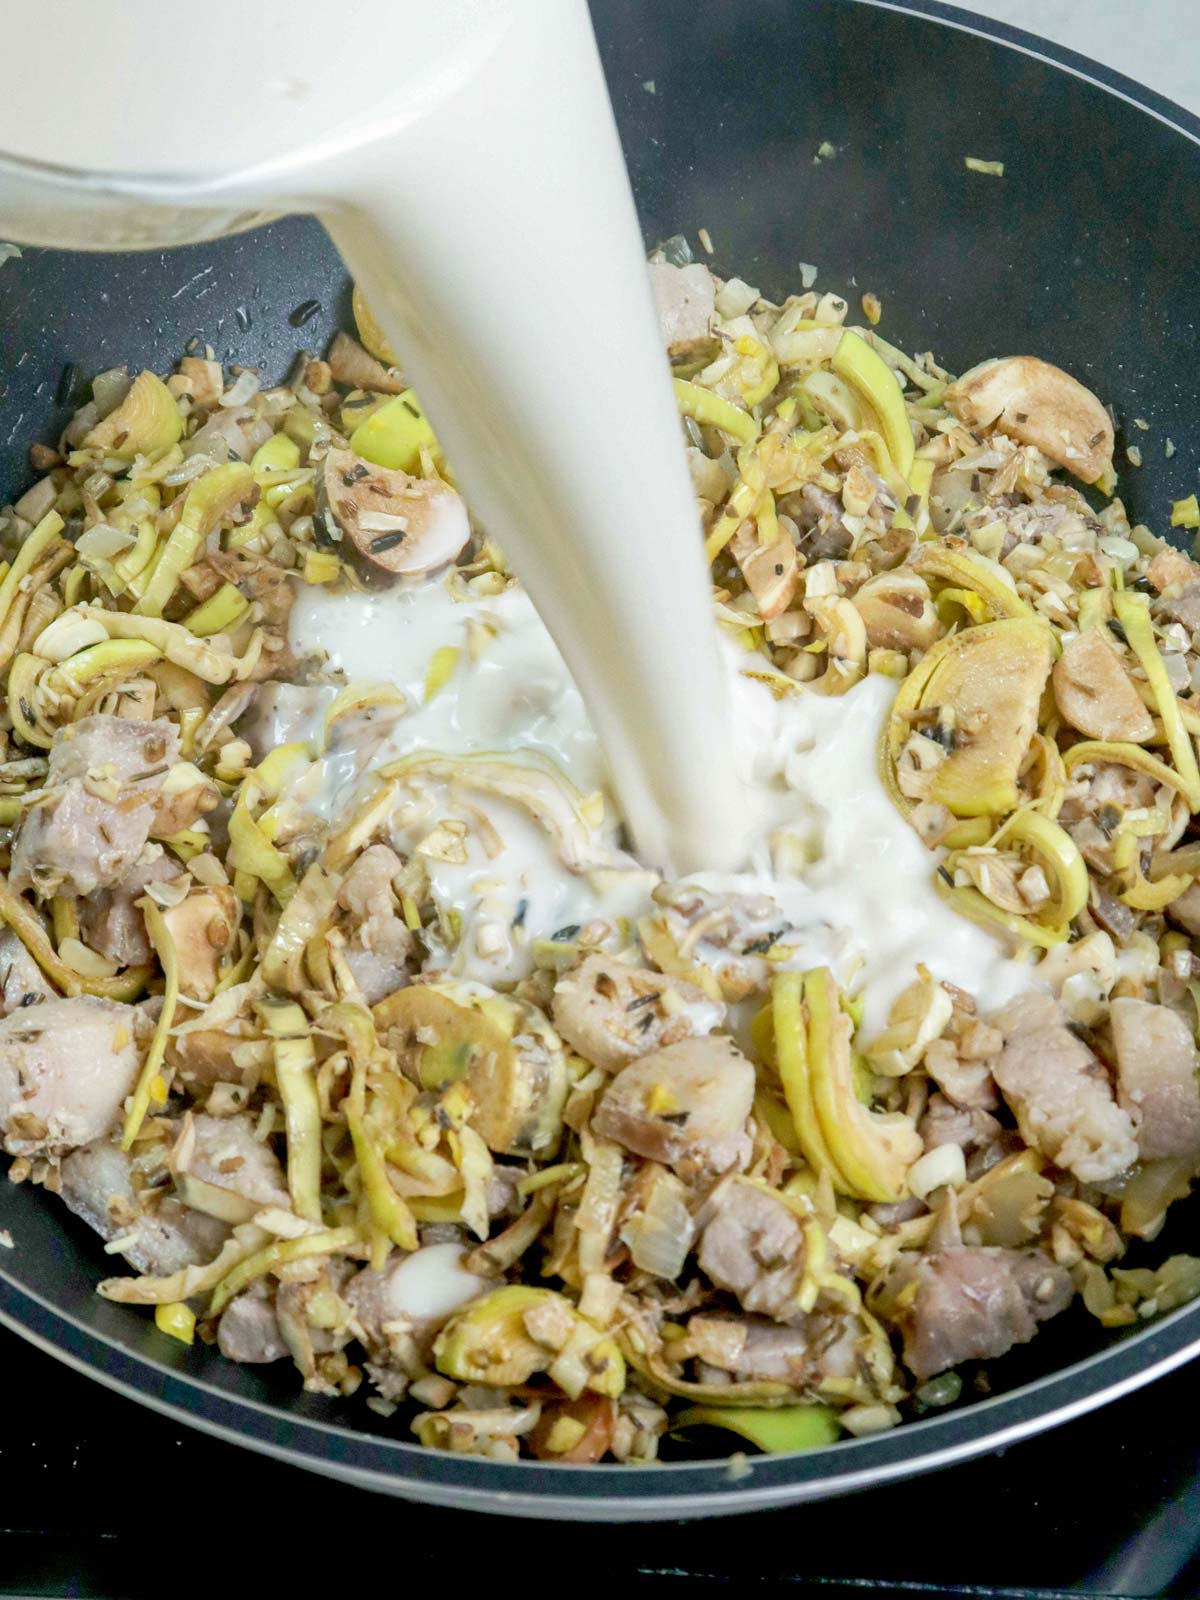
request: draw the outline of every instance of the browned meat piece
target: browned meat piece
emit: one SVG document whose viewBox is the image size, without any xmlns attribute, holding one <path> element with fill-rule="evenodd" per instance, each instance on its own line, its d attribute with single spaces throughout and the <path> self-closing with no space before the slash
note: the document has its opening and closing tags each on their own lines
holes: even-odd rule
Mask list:
<svg viewBox="0 0 1200 1600">
<path fill-rule="evenodd" d="M 176 860 L 164 853 L 150 862 L 137 864 L 112 888 L 97 889 L 78 905 L 82 941 L 98 953 L 121 966 L 141 965 L 151 959 L 152 951 L 146 932 L 144 914 L 135 904 L 151 882 L 169 881 L 179 876 L 182 870 Z"/>
<path fill-rule="evenodd" d="M 853 539 L 843 520 L 843 506 L 838 496 L 813 484 L 806 484 L 800 490 L 783 496 L 778 503 L 779 513 L 789 515 L 801 532 L 800 549 L 810 564 L 822 560 L 843 558 L 849 553 Z"/>
<path fill-rule="evenodd" d="M 137 1271 L 156 1276 L 167 1275 L 188 1266 L 206 1264 L 217 1256 L 229 1233 L 228 1227 L 218 1220 L 186 1207 L 176 1198 L 161 1191 L 138 1194 L 132 1183 L 133 1166 L 131 1156 L 106 1137 L 67 1155 L 61 1166 L 61 1195 L 68 1208 L 94 1229 L 105 1241 L 124 1240 L 120 1253 Z"/>
<path fill-rule="evenodd" d="M 1119 944 L 1125 943 L 1135 930 L 1137 918 L 1131 908 L 1101 887 L 1093 880 L 1091 894 L 1090 908 L 1094 920 Z"/>
<path fill-rule="evenodd" d="M 1200 1062 L 1190 1028 L 1181 1016 L 1171 1008 L 1128 997 L 1114 999 L 1110 1012 L 1112 1035 L 1117 1058 L 1119 1101 L 1133 1119 L 1141 1160 L 1200 1155 L 1200 1086 L 1196 1077 Z"/>
<path fill-rule="evenodd" d="M 1135 1163 L 1138 1153 L 1131 1118 L 1115 1101 L 1112 1087 L 1101 1063 L 1069 1027 L 1055 1002 L 1049 996 L 1032 994 L 1017 999 L 992 1019 L 1005 1035 L 1004 1047 L 991 1064 L 994 1079 L 1015 1114 L 1023 1137 L 1050 1159 L 1085 1182 L 1105 1182 Z"/>
<path fill-rule="evenodd" d="M 97 714 L 58 730 L 51 750 L 44 796 L 26 810 L 13 849 L 10 880 L 14 889 L 34 888 L 43 898 L 61 892 L 83 895 L 117 883 L 133 866 L 147 842 L 154 817 L 154 803 L 166 772 L 179 752 L 178 732 L 168 720 L 142 721 Z"/>
<path fill-rule="evenodd" d="M 366 462 L 347 449 L 334 449 L 326 454 L 323 477 L 323 497 L 330 513 L 363 566 L 377 574 L 415 576 L 445 566 L 460 554 L 471 534 L 465 505 L 455 489 L 437 479 L 423 479 Z"/>
<path fill-rule="evenodd" d="M 923 1062 L 926 1072 L 955 1106 L 991 1110 L 998 1104 L 998 1096 L 987 1061 L 983 1059 L 962 1059 L 951 1040 L 943 1038 L 931 1042 L 927 1048 Z"/>
<path fill-rule="evenodd" d="M 1161 621 L 1179 623 L 1192 634 L 1200 632 L 1200 583 L 1189 583 L 1178 597 L 1161 601 L 1155 607 L 1156 617 Z"/>
<path fill-rule="evenodd" d="M 870 1292 L 872 1311 L 903 1334 L 903 1361 L 920 1381 L 967 1361 L 992 1359 L 1033 1338 L 1038 1323 L 1060 1313 L 1071 1301 L 1074 1291 L 1068 1271 L 1039 1252 L 985 1247 L 957 1247 L 926 1257 L 904 1254 Z"/>
<path fill-rule="evenodd" d="M 736 1178 L 721 1186 L 713 1198 L 713 1212 L 702 1232 L 696 1258 L 702 1270 L 716 1286 L 735 1295 L 746 1311 L 763 1313 L 779 1322 L 800 1325 L 804 1316 L 798 1300 L 805 1264 L 806 1250 L 803 1226 L 795 1212 L 777 1195 L 746 1180 Z"/>
<path fill-rule="evenodd" d="M 785 1382 L 798 1386 L 857 1375 L 857 1351 L 860 1335 L 853 1318 L 833 1317 L 820 1313 L 803 1317 L 791 1326 L 752 1316 L 740 1318 L 695 1315 L 687 1322 L 687 1348 L 705 1365 L 727 1373 L 739 1381 Z"/>
<path fill-rule="evenodd" d="M 710 339 L 714 312 L 715 286 L 712 276 L 704 265 L 695 262 L 681 267 L 665 262 L 650 263 L 648 270 L 664 345 L 672 355 L 683 355 Z"/>
<path fill-rule="evenodd" d="M 959 1107 L 940 1094 L 934 1094 L 918 1127 L 927 1151 L 945 1144 L 957 1144 L 967 1153 L 991 1144 L 999 1137 L 1002 1131 L 1000 1123 L 987 1111 L 978 1107 Z"/>
<path fill-rule="evenodd" d="M 45 977 L 17 935 L 11 929 L 0 929 L 0 1016 L 35 1005 L 56 996 L 56 992 Z"/>
<path fill-rule="evenodd" d="M 1200 883 L 1194 883 L 1168 906 L 1166 914 L 1169 919 L 1193 935 L 1200 937 Z"/>
<path fill-rule="evenodd" d="M 353 925 L 343 955 L 368 1004 L 375 1004 L 408 982 L 407 965 L 413 951 L 412 934 L 398 912 L 399 902 L 391 884 L 404 867 L 400 858 L 386 845 L 376 843 L 362 853 L 348 871 L 338 895 L 338 906 L 348 913 Z"/>
<path fill-rule="evenodd" d="M 606 1071 L 615 1071 L 626 1062 L 686 1038 L 706 1035 L 724 1019 L 725 1004 L 709 999 L 698 987 L 680 979 L 593 953 L 560 977 L 554 991 L 553 1019 L 558 1032 L 577 1053 Z"/>
<path fill-rule="evenodd" d="M 114 1125 L 137 1078 L 140 1062 L 137 1034 L 143 1018 L 135 1007 L 86 996 L 72 999 L 54 999 L 13 1013 L 0 1022 L 0 1121 L 4 1128 L 4 1148 L 13 1155 L 59 1155 L 100 1138 Z"/>
<path fill-rule="evenodd" d="M 651 1160 L 675 1167 L 683 1177 L 703 1171 L 718 1173 L 745 1166 L 752 1148 L 746 1127 L 754 1096 L 754 1068 L 727 1036 L 684 1040 L 643 1057 L 622 1068 L 605 1093 L 593 1117 L 593 1132 Z"/>
<path fill-rule="evenodd" d="M 263 1364 L 275 1361 L 289 1354 L 289 1348 L 282 1335 L 271 1298 L 258 1287 L 244 1291 L 230 1301 L 221 1316 L 217 1332 L 217 1344 L 222 1355 L 231 1360 L 246 1364 Z"/>
</svg>

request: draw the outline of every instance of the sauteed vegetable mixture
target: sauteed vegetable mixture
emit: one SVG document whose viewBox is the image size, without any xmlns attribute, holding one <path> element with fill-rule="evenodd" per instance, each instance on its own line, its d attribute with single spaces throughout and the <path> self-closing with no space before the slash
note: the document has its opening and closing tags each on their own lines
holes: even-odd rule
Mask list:
<svg viewBox="0 0 1200 1600">
<path fill-rule="evenodd" d="M 1115 491 L 1111 414 L 1082 383 L 1029 354 L 991 360 L 958 377 L 885 341 L 872 295 L 860 327 L 841 298 L 811 290 L 772 305 L 742 280 L 719 281 L 673 240 L 650 263 L 726 652 L 765 703 L 880 708 L 877 784 L 921 841 L 920 872 L 1008 973 L 1003 995 L 956 986 L 937 947 L 905 949 L 903 978 L 884 995 L 854 951 L 819 961 L 783 890 L 820 869 L 821 838 L 781 826 L 768 841 L 778 896 L 665 878 L 624 851 L 612 805 L 539 748 L 396 748 L 415 698 L 394 683 L 349 678 L 289 626 L 308 593 L 404 589 L 414 618 L 436 604 L 470 619 L 430 651 L 418 701 L 454 691 L 465 706 L 518 594 L 501 552 L 470 519 L 432 429 L 360 300 L 358 329 L 275 388 L 198 350 L 168 376 L 104 372 L 58 444 L 30 452 L 39 479 L 3 516 L 0 1122 L 12 1180 L 41 1184 L 100 1233 L 115 1268 L 99 1293 L 151 1311 L 164 1338 L 212 1343 L 237 1362 L 293 1361 L 307 1390 L 368 1400 L 429 1447 L 578 1463 L 654 1459 L 664 1436 L 710 1424 L 770 1451 L 885 1429 L 986 1386 L 986 1367 L 1076 1300 L 1110 1328 L 1155 1315 L 1200 1292 L 1200 1260 L 1122 1266 L 1200 1171 L 1198 1060 L 1200 893 L 1200 567 L 1128 516 Z M 507 864 L 517 832 L 551 857 L 585 909 L 557 927 Z M 1194 499 L 1176 505 L 1177 524 L 1200 523 Z"/>
</svg>

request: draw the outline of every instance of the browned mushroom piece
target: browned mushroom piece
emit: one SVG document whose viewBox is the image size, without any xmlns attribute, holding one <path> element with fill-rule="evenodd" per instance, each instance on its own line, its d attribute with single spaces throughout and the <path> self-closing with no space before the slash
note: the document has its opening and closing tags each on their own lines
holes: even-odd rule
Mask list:
<svg viewBox="0 0 1200 1600">
<path fill-rule="evenodd" d="M 791 540 L 782 534 L 771 543 L 761 543 L 754 525 L 745 523 L 731 543 L 730 549 L 757 604 L 760 617 L 767 623 L 786 611 L 799 586 L 800 568 L 797 551 Z"/>
<path fill-rule="evenodd" d="M 395 395 L 403 392 L 407 385 L 399 374 L 382 363 L 353 338 L 343 332 L 337 332 L 327 350 L 326 361 L 333 381 L 363 391 Z"/>
<path fill-rule="evenodd" d="M 1117 653 L 1099 628 L 1091 628 L 1072 639 L 1066 646 L 1052 673 L 1056 702 L 1066 722 L 1091 739 L 1140 743 L 1152 736 L 1155 724 Z"/>
<path fill-rule="evenodd" d="M 163 917 L 174 943 L 178 960 L 180 992 L 186 996 L 206 1001 L 212 998 L 219 976 L 220 963 L 233 941 L 239 917 L 238 900 L 232 889 L 221 885 L 191 893 L 177 905 L 164 911 Z"/>
<path fill-rule="evenodd" d="M 398 470 L 385 469 L 359 457 L 349 450 L 329 450 L 324 462 L 324 496 L 328 510 L 362 564 L 375 573 L 402 576 L 420 575 L 447 565 L 458 556 L 470 538 L 469 520 L 462 497 L 439 479 L 420 479 Z"/>
<path fill-rule="evenodd" d="M 880 574 L 868 580 L 853 597 L 853 603 L 865 624 L 867 644 L 871 648 L 926 651 L 935 641 L 942 629 L 926 581 L 917 574 L 899 570 Z"/>
<path fill-rule="evenodd" d="M 1112 419 L 1097 397 L 1069 374 L 1033 356 L 1015 356 L 982 363 L 962 376 L 946 394 L 946 404 L 968 427 L 982 429 L 993 427 L 1020 443 L 1035 447 L 1084 482 L 1093 483 L 1111 471 L 1114 439 Z"/>
</svg>

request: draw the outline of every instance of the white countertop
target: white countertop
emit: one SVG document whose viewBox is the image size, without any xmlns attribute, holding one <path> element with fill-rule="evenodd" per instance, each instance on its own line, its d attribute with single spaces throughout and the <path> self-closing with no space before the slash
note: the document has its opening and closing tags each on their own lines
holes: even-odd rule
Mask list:
<svg viewBox="0 0 1200 1600">
<path fill-rule="evenodd" d="M 1140 81 L 1200 116 L 1200 3 L 1196 0 L 972 0 L 964 8 L 1048 38 Z"/>
</svg>

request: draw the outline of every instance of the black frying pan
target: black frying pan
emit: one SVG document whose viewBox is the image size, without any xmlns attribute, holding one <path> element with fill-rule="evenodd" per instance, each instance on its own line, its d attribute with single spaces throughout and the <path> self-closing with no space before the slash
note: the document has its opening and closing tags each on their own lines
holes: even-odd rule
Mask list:
<svg viewBox="0 0 1200 1600">
<path fill-rule="evenodd" d="M 1119 455 L 1136 441 L 1146 464 L 1122 479 L 1130 514 L 1165 533 L 1171 502 L 1196 488 L 1200 430 L 1196 409 L 1200 121 L 1149 92 L 1068 52 L 929 0 L 898 5 L 847 0 L 592 0 L 596 25 L 648 241 L 706 226 L 715 244 L 714 264 L 780 296 L 796 286 L 800 260 L 820 265 L 822 286 L 883 299 L 885 334 L 906 349 L 932 348 L 958 371 L 989 355 L 1035 353 L 1068 368 L 1115 406 Z M 739 1479 L 719 1460 L 640 1469 L 491 1464 L 418 1449 L 401 1421 L 298 1393 L 290 1367 L 236 1368 L 205 1348 L 169 1345 L 144 1313 L 97 1299 L 93 1284 L 111 1268 L 94 1238 L 45 1195 L 0 1183 L 0 1222 L 17 1244 L 0 1262 L 0 1320 L 130 1396 L 210 1431 L 365 1486 L 448 1504 L 534 1515 L 630 1520 L 741 1510 L 832 1494 L 959 1460 L 1042 1429 L 1144 1383 L 1200 1351 L 1200 1305 L 1148 1327 L 1107 1336 L 1077 1307 L 993 1369 L 993 1395 L 889 1434 L 792 1457 L 757 1458 Z M 319 348 L 348 315 L 348 280 L 317 224 L 295 218 L 237 238 L 156 255 L 83 255 L 32 250 L 0 271 L 0 500 L 24 485 L 28 442 L 55 436 L 93 371 L 122 362 L 166 369 L 194 334 L 232 358 L 281 377 L 298 347 Z M 1154 1253 L 1186 1249 L 1200 1214 L 1183 1205 Z M 1002 180 L 966 171 L 966 155 L 1005 161 Z M 814 161 L 823 142 L 838 153 Z"/>
</svg>

